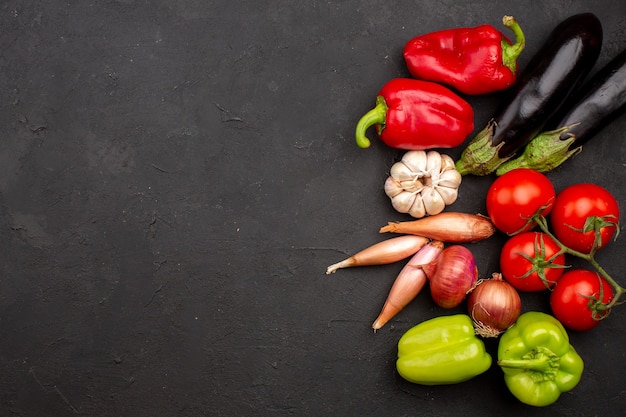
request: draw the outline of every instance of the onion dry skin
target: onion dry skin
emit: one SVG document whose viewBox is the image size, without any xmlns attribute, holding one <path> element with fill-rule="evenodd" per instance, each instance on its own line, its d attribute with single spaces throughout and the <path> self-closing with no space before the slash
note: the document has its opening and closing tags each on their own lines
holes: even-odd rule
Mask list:
<svg viewBox="0 0 626 417">
<path fill-rule="evenodd" d="M 478 214 L 472 214 L 456 212 L 442 212 L 442 213 L 422 218 L 417 220 L 398 222 L 390 222 L 379 230 L 380 233 L 392 232 L 390 233 L 410 234 L 422 236 L 436 240 L 440 240 L 446 243 L 468 243 L 480 241 L 488 238 L 494 234 L 496 229 L 489 217 Z"/>
<path fill-rule="evenodd" d="M 428 243 L 429 239 L 419 236 L 406 235 L 384 240 L 364 249 L 344 260 L 335 264 L 331 265 L 327 268 L 326 274 L 331 274 L 342 268 L 352 267 L 390 264 L 407 258 L 412 256 Z"/>
<path fill-rule="evenodd" d="M 469 314 L 474 321 L 475 333 L 483 337 L 497 337 L 516 322 L 521 313 L 521 299 L 516 289 L 510 284 L 502 279 L 501 273 L 494 273 L 491 279 L 479 280 L 469 296 L 467 305 Z"/>
<path fill-rule="evenodd" d="M 444 246 L 442 241 L 431 241 L 414 255 L 399 273 L 393 284 L 388 296 L 378 317 L 373 324 L 372 327 L 375 331 L 381 328 L 415 298 L 426 284 L 428 280 L 425 273 L 422 268 L 423 264 L 433 262 L 440 255 Z"/>
<path fill-rule="evenodd" d="M 441 307 L 448 309 L 453 308 L 461 304 L 467 294 L 474 286 L 478 277 L 478 271 L 474 257 L 471 251 L 465 247 L 460 245 L 452 245 L 444 249 L 435 262 L 422 266 L 430 282 L 431 295 L 436 304 Z"/>
</svg>

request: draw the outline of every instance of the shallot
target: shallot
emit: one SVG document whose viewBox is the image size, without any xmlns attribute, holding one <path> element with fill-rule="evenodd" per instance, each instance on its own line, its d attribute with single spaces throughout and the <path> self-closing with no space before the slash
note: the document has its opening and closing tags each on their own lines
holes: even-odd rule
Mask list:
<svg viewBox="0 0 626 417">
<path fill-rule="evenodd" d="M 468 299 L 467 305 L 469 314 L 473 319 L 476 334 L 485 337 L 497 337 L 503 332 L 516 322 L 521 313 L 521 299 L 519 294 L 513 286 L 507 282 L 503 280 L 500 273 L 494 273 L 491 279 L 479 280 L 471 292 Z"/>
<path fill-rule="evenodd" d="M 406 235 L 385 240 L 364 249 L 344 260 L 335 264 L 331 265 L 327 268 L 326 274 L 331 274 L 342 268 L 361 266 L 380 265 L 393 263 L 408 258 L 416 253 L 430 241 L 425 237 L 410 235 Z"/>
<path fill-rule="evenodd" d="M 489 218 L 483 215 L 452 212 L 444 212 L 439 214 L 422 218 L 423 219 L 400 222 L 390 222 L 385 226 L 380 229 L 380 233 L 388 232 L 418 235 L 449 243 L 467 243 L 479 241 L 487 238 L 491 236 L 495 233 L 495 227 Z"/>
<path fill-rule="evenodd" d="M 458 306 L 463 300 L 470 289 L 475 285 L 478 275 L 478 271 L 474 257 L 471 251 L 465 247 L 460 245 L 453 245 L 444 249 L 434 262 L 423 265 L 423 269 L 430 282 L 431 295 L 436 304 L 443 308 L 449 309 Z"/>
<path fill-rule="evenodd" d="M 377 319 L 373 323 L 372 327 L 375 331 L 381 328 L 415 298 L 427 282 L 427 278 L 421 266 L 434 261 L 440 255 L 444 246 L 442 241 L 431 241 L 416 253 L 399 273 L 391 288 L 388 296 Z"/>
</svg>

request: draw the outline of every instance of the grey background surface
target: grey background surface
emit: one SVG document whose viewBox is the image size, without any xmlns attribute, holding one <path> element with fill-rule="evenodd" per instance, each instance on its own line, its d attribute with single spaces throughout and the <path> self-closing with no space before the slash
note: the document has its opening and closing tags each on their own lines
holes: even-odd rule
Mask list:
<svg viewBox="0 0 626 417">
<path fill-rule="evenodd" d="M 570 334 L 587 367 L 580 385 L 546 410 L 523 406 L 508 393 L 497 366 L 468 383 L 434 388 L 408 384 L 395 373 L 396 342 L 409 327 L 428 318 L 465 310 L 441 311 L 426 291 L 376 335 L 370 329 L 402 264 L 343 270 L 328 278 L 325 267 L 383 238 L 377 230 L 389 221 L 407 219 L 393 211 L 381 187 L 392 164 L 403 154 L 375 141 L 369 150 L 357 149 L 353 137 L 355 122 L 373 105 L 376 92 L 390 78 L 408 75 L 401 54 L 404 43 L 413 36 L 435 30 L 488 23 L 498 26 L 503 15 L 514 14 L 525 30 L 528 47 L 519 62 L 522 68 L 555 25 L 572 14 L 593 11 L 604 24 L 603 50 L 594 72 L 626 46 L 626 7 L 623 1 L 340 1 L 62 1 L 5 0 L 0 10 L 0 416 L 383 416 L 621 416 L 626 405 L 626 312 L 621 306 L 593 332 Z M 606 127 L 577 157 L 548 175 L 558 190 L 578 182 L 595 182 L 615 193 L 625 208 L 625 117 Z M 465 177 L 454 211 L 485 213 L 484 196 L 493 177 Z M 482 277 L 498 270 L 498 256 L 504 235 L 471 245 Z M 597 256 L 599 261 L 625 284 L 624 236 Z M 468 98 L 474 107 L 477 130 L 488 121 L 501 98 L 501 94 Z M 523 294 L 523 309 L 548 311 L 547 294 Z M 462 148 L 445 151 L 456 159 Z M 493 355 L 498 343 L 487 341 Z"/>
</svg>

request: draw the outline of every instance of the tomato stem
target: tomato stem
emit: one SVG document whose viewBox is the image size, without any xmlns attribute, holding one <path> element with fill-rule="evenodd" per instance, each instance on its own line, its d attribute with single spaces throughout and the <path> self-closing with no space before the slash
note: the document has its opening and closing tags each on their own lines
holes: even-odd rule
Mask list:
<svg viewBox="0 0 626 417">
<path fill-rule="evenodd" d="M 613 307 L 620 303 L 619 300 L 622 295 L 626 292 L 626 288 L 622 287 L 616 280 L 612 278 L 604 268 L 596 261 L 595 256 L 597 249 L 601 247 L 600 236 L 596 233 L 596 241 L 588 254 L 574 250 L 566 246 L 556 238 L 556 237 L 549 229 L 547 221 L 545 217 L 539 213 L 536 213 L 532 218 L 542 231 L 552 238 L 559 247 L 560 249 L 560 253 L 566 253 L 584 260 L 590 263 L 603 278 L 612 286 L 614 293 L 613 299 L 608 303 L 599 302 L 593 307 L 597 310 L 604 311 L 608 311 Z"/>
<path fill-rule="evenodd" d="M 546 269 L 551 268 L 568 268 L 568 266 L 562 265 L 555 263 L 556 259 L 563 254 L 562 249 L 548 258 L 546 258 L 547 251 L 543 235 L 537 234 L 534 243 L 534 256 L 528 255 L 524 253 L 519 253 L 517 254 L 527 260 L 532 266 L 525 274 L 520 277 L 522 279 L 526 278 L 535 273 L 536 273 L 546 287 L 549 288 L 557 282 L 555 281 L 551 281 L 547 279 Z"/>
</svg>

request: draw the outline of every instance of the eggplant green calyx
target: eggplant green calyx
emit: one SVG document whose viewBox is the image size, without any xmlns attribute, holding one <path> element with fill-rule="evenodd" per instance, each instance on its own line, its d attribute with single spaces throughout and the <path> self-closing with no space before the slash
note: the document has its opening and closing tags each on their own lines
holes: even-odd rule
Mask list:
<svg viewBox="0 0 626 417">
<path fill-rule="evenodd" d="M 388 109 L 385 99 L 381 96 L 376 97 L 376 103 L 375 107 L 366 113 L 358 122 L 356 128 L 356 140 L 357 146 L 364 149 L 369 147 L 371 143 L 366 134 L 367 130 L 372 126 L 376 126 L 378 133 L 380 134 L 384 128 L 386 121 L 386 116 Z"/>
<path fill-rule="evenodd" d="M 573 125 L 569 125 L 555 130 L 545 132 L 535 137 L 526 147 L 521 155 L 515 159 L 506 162 L 499 166 L 496 171 L 496 175 L 500 176 L 514 169 L 524 167 L 533 169 L 539 172 L 547 172 L 552 170 L 560 165 L 568 159 L 579 153 L 582 149 L 582 145 L 573 149 L 569 149 L 572 143 L 576 140 L 576 136 L 569 134 L 569 138 L 563 140 L 561 135 L 568 135 L 567 132 Z"/>
<path fill-rule="evenodd" d="M 463 151 L 460 158 L 455 164 L 456 170 L 462 175 L 472 174 L 479 176 L 484 176 L 493 172 L 511 157 L 503 158 L 499 156 L 499 150 L 504 145 L 504 141 L 493 147 L 492 141 L 496 124 L 492 119 L 487 126 L 474 137 Z"/>
<path fill-rule="evenodd" d="M 502 57 L 503 65 L 507 67 L 511 72 L 515 74 L 517 70 L 517 59 L 521 54 L 525 47 L 525 36 L 520 26 L 513 16 L 504 16 L 502 22 L 504 26 L 512 30 L 515 36 L 515 43 L 511 44 L 506 40 L 502 38 Z"/>
</svg>

